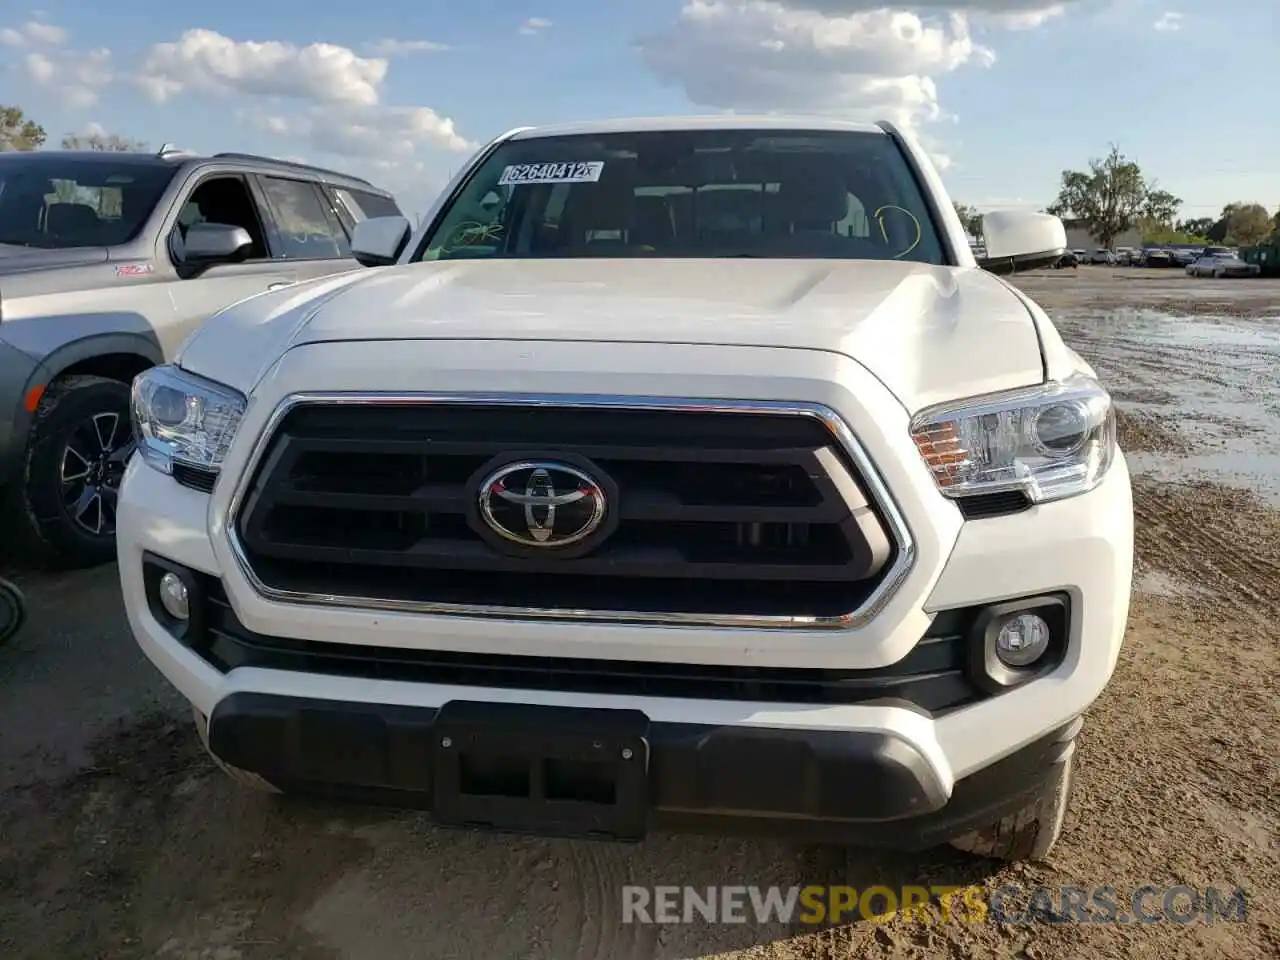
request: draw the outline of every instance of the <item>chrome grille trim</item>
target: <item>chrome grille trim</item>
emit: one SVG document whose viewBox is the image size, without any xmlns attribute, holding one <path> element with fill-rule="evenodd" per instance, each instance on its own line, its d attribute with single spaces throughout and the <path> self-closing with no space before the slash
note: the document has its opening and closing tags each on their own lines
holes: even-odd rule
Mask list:
<svg viewBox="0 0 1280 960">
<path fill-rule="evenodd" d="M 916 563 L 915 541 L 895 500 L 848 424 L 828 405 L 808 402 L 739 400 L 585 394 L 306 392 L 287 395 L 276 407 L 256 437 L 229 501 L 223 531 L 240 571 L 258 596 L 273 602 L 303 606 L 514 620 L 562 621 L 714 628 L 793 629 L 853 629 L 873 619 L 900 587 Z M 302 405 L 373 406 L 459 404 L 621 409 L 808 417 L 822 422 L 851 460 L 885 520 L 895 547 L 895 559 L 871 594 L 857 609 L 837 616 L 771 616 L 743 614 L 664 613 L 590 610 L 424 602 L 385 598 L 306 593 L 269 587 L 254 574 L 236 527 L 251 482 L 280 423 L 289 412 Z"/>
</svg>

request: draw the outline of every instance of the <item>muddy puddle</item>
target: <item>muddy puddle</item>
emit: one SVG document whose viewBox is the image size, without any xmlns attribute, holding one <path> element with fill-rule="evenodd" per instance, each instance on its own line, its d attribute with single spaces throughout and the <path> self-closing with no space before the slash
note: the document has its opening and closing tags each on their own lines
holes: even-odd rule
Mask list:
<svg viewBox="0 0 1280 960">
<path fill-rule="evenodd" d="M 1050 310 L 1064 337 L 1094 366 L 1115 397 L 1121 417 L 1121 442 L 1133 473 L 1159 481 L 1205 480 L 1249 490 L 1275 505 L 1280 505 L 1280 317 L 1183 315 L 1162 310 L 1138 308 L 1102 309 L 1085 307 Z"/>
</svg>

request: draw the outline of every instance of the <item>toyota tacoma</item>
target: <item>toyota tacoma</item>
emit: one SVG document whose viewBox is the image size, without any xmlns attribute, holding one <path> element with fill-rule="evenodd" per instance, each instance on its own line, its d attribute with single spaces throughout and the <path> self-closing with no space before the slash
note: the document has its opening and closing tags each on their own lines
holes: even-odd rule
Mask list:
<svg viewBox="0 0 1280 960">
<path fill-rule="evenodd" d="M 977 266 L 940 178 L 919 146 L 892 125 L 778 118 L 715 117 L 599 122 L 510 131 L 478 150 L 415 231 L 398 216 L 362 221 L 352 243 L 366 269 L 253 297 L 220 313 L 188 341 L 175 363 L 146 370 L 132 384 L 137 450 L 120 496 L 119 567 L 130 624 L 147 656 L 192 705 L 197 731 L 219 766 L 260 789 L 427 809 L 441 826 L 637 841 L 652 829 L 769 830 L 819 842 L 921 849 L 945 843 L 996 859 L 1043 858 L 1063 831 L 1083 716 L 1110 680 L 1122 642 L 1130 600 L 1133 540 L 1132 495 L 1108 394 L 1035 303 L 998 274 L 1060 258 L 1066 237 L 1057 217 L 994 211 L 984 218 L 987 270 Z"/>
</svg>

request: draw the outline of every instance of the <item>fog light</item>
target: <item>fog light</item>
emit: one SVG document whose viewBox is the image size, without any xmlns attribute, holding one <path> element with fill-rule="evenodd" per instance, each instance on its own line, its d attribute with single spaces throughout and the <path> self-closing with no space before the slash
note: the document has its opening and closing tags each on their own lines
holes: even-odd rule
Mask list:
<svg viewBox="0 0 1280 960">
<path fill-rule="evenodd" d="M 161 577 L 158 586 L 158 594 L 161 605 L 166 612 L 176 620 L 185 621 L 189 619 L 190 612 L 189 593 L 186 585 L 179 576 L 171 572 L 166 572 Z"/>
<path fill-rule="evenodd" d="M 1039 615 L 1024 613 L 1012 617 L 1002 624 L 996 638 L 996 653 L 1001 662 L 1011 667 L 1028 667 L 1045 654 L 1048 649 L 1051 637 L 1050 627 Z"/>
</svg>

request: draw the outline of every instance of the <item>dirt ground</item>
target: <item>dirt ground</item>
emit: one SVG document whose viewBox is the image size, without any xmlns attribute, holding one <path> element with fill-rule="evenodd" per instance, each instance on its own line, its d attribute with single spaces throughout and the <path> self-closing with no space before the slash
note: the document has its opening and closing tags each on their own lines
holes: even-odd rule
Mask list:
<svg viewBox="0 0 1280 960">
<path fill-rule="evenodd" d="M 1139 569 L 1130 629 L 1116 678 L 1088 716 L 1082 740 L 1082 773 L 1064 839 L 1047 865 L 1010 867 L 943 851 L 911 857 L 803 848 L 783 841 L 656 837 L 637 847 L 463 834 L 434 830 L 417 815 L 258 796 L 225 780 L 202 754 L 186 713 L 128 638 L 112 568 L 54 577 L 15 572 L 32 602 L 31 624 L 0 659 L 0 957 L 57 960 L 158 957 L 179 960 L 393 960 L 459 958 L 814 960 L 818 958 L 1231 958 L 1280 957 L 1280 767 L 1277 616 L 1280 612 L 1280 450 L 1280 282 L 1192 281 L 1171 273 L 1083 268 L 1029 275 L 1017 281 L 1053 314 L 1070 343 L 1095 364 L 1122 406 L 1121 437 L 1136 475 Z M 750 924 L 621 924 L 621 885 L 628 884 L 941 884 L 1114 886 L 1123 897 L 1145 884 L 1247 889 L 1249 911 L 1243 923 L 979 925 L 920 921 L 856 922 L 818 930 Z"/>
</svg>

